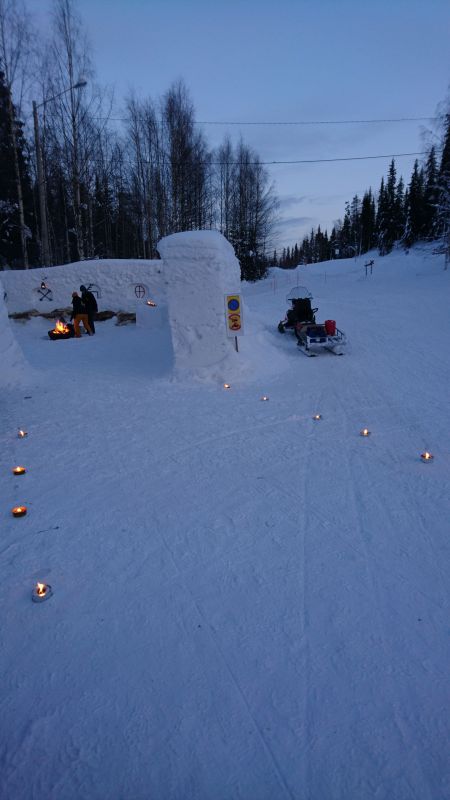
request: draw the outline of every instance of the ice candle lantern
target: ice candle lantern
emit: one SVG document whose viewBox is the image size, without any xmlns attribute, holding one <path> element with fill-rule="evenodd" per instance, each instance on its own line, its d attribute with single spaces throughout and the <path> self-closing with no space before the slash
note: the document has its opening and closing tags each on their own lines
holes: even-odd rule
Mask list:
<svg viewBox="0 0 450 800">
<path fill-rule="evenodd" d="M 12 471 L 14 475 L 22 475 L 26 473 L 26 471 L 25 467 L 21 466 L 15 466 Z"/>
<path fill-rule="evenodd" d="M 18 432 L 18 437 L 20 438 L 24 438 L 28 435 L 26 431 L 21 429 Z"/>
<path fill-rule="evenodd" d="M 17 506 L 12 509 L 12 513 L 14 517 L 21 517 L 27 514 L 27 507 L 25 506 Z"/>
<path fill-rule="evenodd" d="M 370 431 L 366 428 L 365 428 L 361 430 L 360 433 L 361 436 L 366 437 L 370 435 Z"/>
<path fill-rule="evenodd" d="M 420 455 L 421 459 L 424 462 L 428 462 L 432 461 L 434 457 L 433 456 L 430 452 L 426 451 Z"/>
<path fill-rule="evenodd" d="M 48 599 L 52 594 L 52 590 L 50 585 L 41 582 L 37 582 L 37 583 L 33 590 L 32 597 L 32 602 L 42 602 Z"/>
</svg>

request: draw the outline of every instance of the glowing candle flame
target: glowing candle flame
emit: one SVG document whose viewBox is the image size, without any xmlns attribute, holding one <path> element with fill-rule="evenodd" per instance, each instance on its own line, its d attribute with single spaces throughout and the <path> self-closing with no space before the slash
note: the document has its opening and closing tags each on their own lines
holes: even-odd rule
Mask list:
<svg viewBox="0 0 450 800">
<path fill-rule="evenodd" d="M 430 452 L 426 451 L 425 452 L 421 454 L 421 457 L 422 461 L 429 461 L 433 460 L 433 456 Z"/>
<path fill-rule="evenodd" d="M 152 300 L 147 300 L 145 304 L 151 307 L 155 307 L 158 305 Z"/>
<path fill-rule="evenodd" d="M 40 582 L 37 582 L 32 592 L 32 602 L 42 602 L 50 598 L 53 594 L 51 585 Z"/>
<path fill-rule="evenodd" d="M 365 428 L 361 430 L 360 433 L 361 436 L 366 437 L 370 435 L 370 431 L 366 428 Z"/>
<path fill-rule="evenodd" d="M 227 383 L 224 383 L 223 386 L 224 389 L 230 389 L 231 387 L 231 385 Z"/>
<path fill-rule="evenodd" d="M 321 414 L 317 414 L 313 416 L 313 420 L 321 420 Z"/>
<path fill-rule="evenodd" d="M 18 432 L 18 436 L 19 438 L 23 438 L 27 436 L 27 432 L 21 429 Z"/>
<path fill-rule="evenodd" d="M 25 474 L 26 470 L 23 466 L 17 466 L 11 471 L 16 475 L 21 475 Z"/>
<path fill-rule="evenodd" d="M 27 512 L 27 508 L 24 506 L 17 506 L 19 507 L 14 507 L 12 510 L 12 514 L 17 517 L 24 516 Z"/>
<path fill-rule="evenodd" d="M 268 401 L 269 399 L 269 397 L 267 396 L 262 396 L 261 399 L 261 401 Z"/>
</svg>

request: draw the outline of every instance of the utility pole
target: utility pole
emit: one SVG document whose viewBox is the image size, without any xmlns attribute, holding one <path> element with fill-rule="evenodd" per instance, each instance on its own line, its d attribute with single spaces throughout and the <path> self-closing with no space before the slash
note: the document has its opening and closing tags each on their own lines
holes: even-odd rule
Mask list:
<svg viewBox="0 0 450 800">
<path fill-rule="evenodd" d="M 34 131 L 36 155 L 39 202 L 41 229 L 41 266 L 50 266 L 50 259 L 47 216 L 46 199 L 45 184 L 42 153 L 39 130 L 39 123 L 37 109 L 37 103 L 33 100 Z"/>
</svg>

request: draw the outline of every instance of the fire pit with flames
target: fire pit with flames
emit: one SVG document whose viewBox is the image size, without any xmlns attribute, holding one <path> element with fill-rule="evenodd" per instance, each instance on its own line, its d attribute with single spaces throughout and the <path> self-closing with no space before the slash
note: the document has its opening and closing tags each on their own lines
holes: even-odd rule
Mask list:
<svg viewBox="0 0 450 800">
<path fill-rule="evenodd" d="M 72 323 L 66 323 L 64 319 L 57 321 L 53 330 L 48 331 L 48 335 L 51 340 L 56 340 L 72 338 L 74 337 L 74 329 Z"/>
</svg>

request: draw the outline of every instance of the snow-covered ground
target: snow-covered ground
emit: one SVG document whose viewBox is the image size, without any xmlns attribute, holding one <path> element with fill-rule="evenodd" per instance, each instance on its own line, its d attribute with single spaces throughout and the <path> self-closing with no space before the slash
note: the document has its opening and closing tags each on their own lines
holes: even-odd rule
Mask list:
<svg viewBox="0 0 450 800">
<path fill-rule="evenodd" d="M 244 369 L 236 372 L 225 391 L 219 365 L 207 379 L 182 380 L 173 370 L 173 354 L 166 332 L 98 322 L 96 337 L 54 343 L 47 338 L 48 321 L 11 322 L 28 363 L 41 375 L 26 388 L 0 393 L 1 606 L 0 791 L 1 800 L 325 800 L 441 800 L 450 797 L 450 581 L 450 359 L 449 272 L 443 272 L 443 259 L 426 250 L 375 258 L 374 275 L 365 277 L 362 259 L 309 266 L 288 274 L 275 270 L 266 282 L 244 287 L 247 331 L 238 344 Z M 298 281 L 312 291 L 320 320 L 334 318 L 351 340 L 348 354 L 306 359 L 289 335 L 281 336 L 275 328 L 286 309 L 285 294 Z M 43 605 L 30 602 L 36 580 L 50 582 L 55 594 Z M 26 503 L 28 516 L 14 520 L 9 509 Z M 15 478 L 9 470 L 22 463 L 28 474 Z M 418 456 L 427 448 L 435 460 L 425 465 Z M 25 440 L 15 436 L 19 426 L 29 431 Z M 358 436 L 366 425 L 372 436 Z"/>
</svg>

